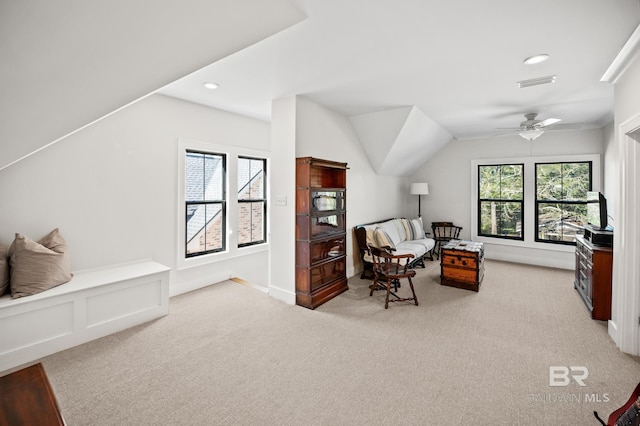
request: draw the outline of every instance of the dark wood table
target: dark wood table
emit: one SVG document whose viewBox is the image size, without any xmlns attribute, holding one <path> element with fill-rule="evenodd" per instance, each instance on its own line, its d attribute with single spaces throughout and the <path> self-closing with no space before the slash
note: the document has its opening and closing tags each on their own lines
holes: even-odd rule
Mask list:
<svg viewBox="0 0 640 426">
<path fill-rule="evenodd" d="M 49 381 L 41 363 L 38 363 L 0 378 L 0 426 L 10 426 L 33 425 L 44 426 L 65 424 Z"/>
</svg>

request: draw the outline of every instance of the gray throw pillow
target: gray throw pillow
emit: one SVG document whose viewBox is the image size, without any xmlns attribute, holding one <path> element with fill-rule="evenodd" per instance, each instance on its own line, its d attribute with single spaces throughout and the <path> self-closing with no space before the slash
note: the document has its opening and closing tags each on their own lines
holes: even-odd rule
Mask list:
<svg viewBox="0 0 640 426">
<path fill-rule="evenodd" d="M 9 291 L 9 264 L 8 247 L 0 244 L 0 297 Z"/>
<path fill-rule="evenodd" d="M 17 233 L 14 241 L 9 250 L 10 261 L 10 286 L 12 298 L 16 298 L 33 295 L 67 282 L 72 278 L 70 258 L 67 245 L 65 241 L 60 234 L 58 227 L 37 242 Z"/>
</svg>

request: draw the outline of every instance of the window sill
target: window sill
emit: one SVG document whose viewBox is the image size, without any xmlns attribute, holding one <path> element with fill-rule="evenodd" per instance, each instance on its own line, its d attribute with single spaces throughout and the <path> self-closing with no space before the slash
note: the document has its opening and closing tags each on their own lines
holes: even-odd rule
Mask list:
<svg viewBox="0 0 640 426">
<path fill-rule="evenodd" d="M 533 249 L 561 252 L 575 252 L 575 246 L 571 245 L 558 244 L 550 243 L 546 243 L 531 241 L 510 240 L 506 239 L 483 237 L 474 237 L 474 241 L 482 242 L 488 245 L 495 245 Z"/>
<path fill-rule="evenodd" d="M 233 248 L 235 249 L 189 258 L 178 258 L 176 269 L 177 271 L 186 270 L 191 268 L 203 266 L 236 258 L 249 255 L 268 251 L 270 246 L 268 242 L 267 243 L 238 248 Z"/>
</svg>

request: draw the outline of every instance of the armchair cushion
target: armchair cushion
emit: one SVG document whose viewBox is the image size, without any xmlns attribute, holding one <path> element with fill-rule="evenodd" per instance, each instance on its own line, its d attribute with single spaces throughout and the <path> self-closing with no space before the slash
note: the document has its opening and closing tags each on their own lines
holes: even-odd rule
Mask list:
<svg viewBox="0 0 640 426">
<path fill-rule="evenodd" d="M 377 243 L 376 247 L 389 247 L 395 250 L 396 245 L 385 228 L 379 227 L 375 231 L 375 238 Z"/>
<path fill-rule="evenodd" d="M 425 237 L 425 233 L 421 217 L 416 219 L 412 219 L 409 221 L 411 226 L 412 234 L 411 233 L 411 238 L 406 238 L 409 240 L 417 240 L 424 239 Z"/>
<path fill-rule="evenodd" d="M 395 246 L 396 245 L 406 240 L 404 234 L 404 230 L 399 220 L 395 219 L 389 221 L 383 222 L 379 224 L 377 229 L 381 229 L 384 230 Z M 378 246 L 381 246 L 380 242 L 378 242 Z"/>
</svg>

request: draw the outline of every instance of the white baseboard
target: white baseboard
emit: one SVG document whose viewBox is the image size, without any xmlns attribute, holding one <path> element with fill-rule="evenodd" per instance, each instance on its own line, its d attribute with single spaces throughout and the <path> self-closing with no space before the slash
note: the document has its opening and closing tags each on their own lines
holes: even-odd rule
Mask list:
<svg viewBox="0 0 640 426">
<path fill-rule="evenodd" d="M 619 336 L 617 324 L 613 320 L 609 320 L 608 323 L 608 333 L 618 348 L 620 348 L 619 342 L 618 340 Z"/>
<path fill-rule="evenodd" d="M 295 305 L 296 301 L 296 297 L 294 293 L 290 291 L 279 288 L 272 286 L 270 286 L 268 290 L 269 295 L 274 298 L 282 301 L 286 303 L 291 305 Z"/>
</svg>

